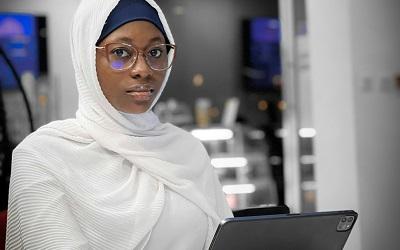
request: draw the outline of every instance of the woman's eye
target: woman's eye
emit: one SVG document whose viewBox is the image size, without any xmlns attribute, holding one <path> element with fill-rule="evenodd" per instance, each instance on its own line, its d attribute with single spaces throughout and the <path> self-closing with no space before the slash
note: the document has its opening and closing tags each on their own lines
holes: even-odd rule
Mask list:
<svg viewBox="0 0 400 250">
<path fill-rule="evenodd" d="M 129 57 L 130 57 L 130 54 L 132 53 L 128 52 L 130 51 L 124 48 L 117 48 L 113 50 L 112 53 L 114 55 L 120 58 Z"/>
<path fill-rule="evenodd" d="M 149 55 L 152 57 L 157 58 L 161 57 L 161 56 L 163 52 L 163 50 L 159 48 L 154 48 L 149 51 Z"/>
</svg>

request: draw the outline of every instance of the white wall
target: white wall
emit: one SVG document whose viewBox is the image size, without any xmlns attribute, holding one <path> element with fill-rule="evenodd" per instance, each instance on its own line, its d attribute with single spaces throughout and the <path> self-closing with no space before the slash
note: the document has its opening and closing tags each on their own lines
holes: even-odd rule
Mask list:
<svg viewBox="0 0 400 250">
<path fill-rule="evenodd" d="M 400 202 L 399 198 L 400 180 L 400 86 L 396 87 L 394 80 L 395 73 L 400 74 L 400 0 L 352 0 L 351 4 L 352 14 L 352 39 L 354 66 L 353 80 L 355 84 L 356 124 L 357 152 L 357 160 L 359 171 L 360 205 L 364 223 L 361 229 L 363 248 L 367 250 L 380 249 L 399 249 L 400 245 L 399 231 L 400 227 Z"/>
<path fill-rule="evenodd" d="M 358 211 L 360 216 L 355 229 L 352 233 L 346 249 L 356 250 L 397 249 L 400 244 L 398 233 L 400 226 L 398 191 L 400 187 L 400 119 L 400 89 L 395 87 L 394 74 L 400 72 L 400 15 L 400 2 L 396 0 L 339 0 L 335 1 L 325 0 L 307 0 L 307 14 L 309 31 L 313 113 L 314 122 L 317 133 L 315 140 L 317 195 L 317 210 L 352 209 Z"/>
<path fill-rule="evenodd" d="M 66 1 L 60 0 L 15 0 L 11 1 L 5 0 L 0 0 L 0 11 L 22 12 L 43 15 L 47 17 L 48 35 L 48 57 L 49 63 L 50 79 L 56 88 L 57 104 L 58 114 L 55 118 L 62 119 L 74 116 L 78 105 L 78 99 L 72 62 L 70 52 L 70 41 L 69 36 L 70 26 L 73 14 L 78 5 L 79 0 L 70 0 Z"/>
</svg>

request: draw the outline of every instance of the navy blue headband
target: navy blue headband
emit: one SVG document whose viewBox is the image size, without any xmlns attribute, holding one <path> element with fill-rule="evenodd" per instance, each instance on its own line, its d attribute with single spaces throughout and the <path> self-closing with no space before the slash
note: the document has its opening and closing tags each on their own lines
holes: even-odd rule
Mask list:
<svg viewBox="0 0 400 250">
<path fill-rule="evenodd" d="M 113 9 L 107 19 L 97 43 L 98 44 L 106 37 L 115 30 L 121 26 L 129 22 L 134 21 L 142 20 L 150 22 L 158 28 L 164 36 L 167 44 L 169 42 L 162 24 L 157 12 L 151 5 L 144 0 L 120 0 L 116 7 Z"/>
</svg>

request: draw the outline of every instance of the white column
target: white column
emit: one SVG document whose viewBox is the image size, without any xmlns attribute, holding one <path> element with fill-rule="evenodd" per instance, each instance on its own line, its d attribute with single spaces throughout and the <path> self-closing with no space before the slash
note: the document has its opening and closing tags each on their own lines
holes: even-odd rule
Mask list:
<svg viewBox="0 0 400 250">
<path fill-rule="evenodd" d="M 359 211 L 358 169 L 356 155 L 355 126 L 355 113 L 352 58 L 349 1 L 345 0 L 330 1 L 326 0 L 307 0 L 307 16 L 310 47 L 310 62 L 313 116 L 314 125 L 317 132 L 314 142 L 316 163 L 315 168 L 317 196 L 317 211 L 344 209 L 352 209 Z M 358 221 L 347 244 L 347 249 L 361 249 L 359 227 L 362 222 Z"/>
<path fill-rule="evenodd" d="M 398 231 L 400 227 L 400 204 L 398 192 L 400 188 L 400 107 L 400 88 L 395 84 L 394 75 L 400 72 L 400 31 L 398 27 L 400 20 L 400 2 L 396 0 L 357 0 L 351 1 L 307 0 L 307 11 L 309 38 L 312 92 L 313 119 L 317 134 L 315 141 L 317 196 L 317 210 L 353 209 L 359 212 L 360 217 L 345 249 L 355 250 L 398 249 L 400 242 Z"/>
<path fill-rule="evenodd" d="M 295 12 L 294 0 L 280 0 L 279 2 L 281 29 L 282 33 L 281 46 L 281 53 L 284 85 L 282 95 L 287 105 L 283 117 L 284 134 L 283 138 L 284 156 L 284 180 L 285 204 L 289 207 L 291 212 L 301 212 L 300 170 L 299 159 L 299 144 L 297 132 L 298 130 L 298 120 L 297 116 L 298 112 L 297 108 L 296 81 L 295 62 L 296 64 L 295 37 Z"/>
</svg>

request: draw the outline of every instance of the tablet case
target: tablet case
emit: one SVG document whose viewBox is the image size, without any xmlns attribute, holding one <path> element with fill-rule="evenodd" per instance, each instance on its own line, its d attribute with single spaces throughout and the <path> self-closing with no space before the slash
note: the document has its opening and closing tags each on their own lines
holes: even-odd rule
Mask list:
<svg viewBox="0 0 400 250">
<path fill-rule="evenodd" d="M 355 222 L 358 214 L 350 209 L 345 211 L 317 212 L 313 213 L 269 215 L 261 216 L 250 216 L 233 218 L 229 218 L 222 221 L 217 229 L 209 249 L 212 250 L 307 250 L 339 250 L 343 248 L 349 236 Z"/>
<path fill-rule="evenodd" d="M 285 214 L 289 214 L 290 212 L 289 207 L 283 204 L 282 205 L 270 206 L 262 206 L 247 208 L 238 210 L 234 210 L 233 213 L 234 217 L 254 216 L 265 215 Z"/>
</svg>

